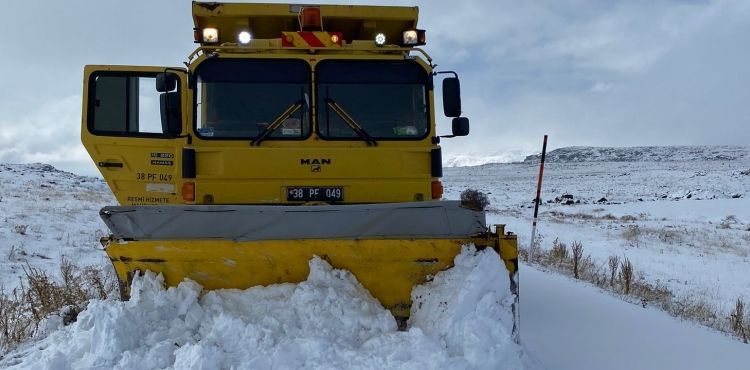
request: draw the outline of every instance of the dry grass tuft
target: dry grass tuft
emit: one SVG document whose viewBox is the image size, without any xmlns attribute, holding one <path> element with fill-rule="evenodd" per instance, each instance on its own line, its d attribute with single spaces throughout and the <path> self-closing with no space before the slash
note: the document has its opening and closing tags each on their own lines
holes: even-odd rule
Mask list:
<svg viewBox="0 0 750 370">
<path fill-rule="evenodd" d="M 27 235 L 26 232 L 27 234 L 28 225 L 22 224 L 20 225 L 15 225 L 14 228 L 14 232 L 21 235 Z"/>
<path fill-rule="evenodd" d="M 549 261 L 548 262 L 549 265 L 555 264 L 559 267 L 569 258 L 568 251 L 567 247 L 565 243 L 560 242 L 557 237 L 553 242 L 553 246 L 549 252 L 548 257 Z"/>
<path fill-rule="evenodd" d="M 609 272 L 610 276 L 609 283 L 610 287 L 614 287 L 615 281 L 615 279 L 617 275 L 619 264 L 619 257 L 615 255 L 609 257 Z"/>
<path fill-rule="evenodd" d="M 623 294 L 627 295 L 630 294 L 631 287 L 633 279 L 633 266 L 631 262 L 627 257 L 620 263 L 620 270 L 619 274 L 620 280 L 623 290 Z"/>
<path fill-rule="evenodd" d="M 579 279 L 579 268 L 581 260 L 583 253 L 583 247 L 581 242 L 574 241 L 571 248 L 573 255 L 573 275 L 575 279 Z"/>
<path fill-rule="evenodd" d="M 622 232 L 622 236 L 624 239 L 632 244 L 637 244 L 642 234 L 642 231 L 638 225 L 630 225 Z"/>
<path fill-rule="evenodd" d="M 466 189 L 461 193 L 460 197 L 461 201 L 461 205 L 467 208 L 474 210 L 481 211 L 486 209 L 490 204 L 489 199 L 486 194 L 478 190 L 474 189 Z"/>
<path fill-rule="evenodd" d="M 748 343 L 748 327 L 750 324 L 746 325 L 745 320 L 745 309 L 743 300 L 739 297 L 736 302 L 735 309 L 730 315 L 730 320 L 733 332 L 742 339 L 744 343 Z"/>
<path fill-rule="evenodd" d="M 7 292 L 0 286 L 0 350 L 7 351 L 22 342 L 32 337 L 44 320 L 55 315 L 60 315 L 64 326 L 76 321 L 77 316 L 87 305 L 91 299 L 105 299 L 110 296 L 110 292 L 115 292 L 117 288 L 116 279 L 112 270 L 109 266 L 104 268 L 93 266 L 80 267 L 74 264 L 70 260 L 63 258 L 60 263 L 60 276 L 57 280 L 43 270 L 26 265 L 19 287 Z"/>
</svg>

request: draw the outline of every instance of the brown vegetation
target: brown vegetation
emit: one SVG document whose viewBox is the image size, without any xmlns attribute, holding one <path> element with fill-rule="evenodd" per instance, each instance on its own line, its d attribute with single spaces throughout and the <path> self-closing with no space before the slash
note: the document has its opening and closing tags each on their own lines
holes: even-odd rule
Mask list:
<svg viewBox="0 0 750 370">
<path fill-rule="evenodd" d="M 60 316 L 64 325 L 68 325 L 76 320 L 77 316 L 87 305 L 91 299 L 106 299 L 112 291 L 116 291 L 116 280 L 110 268 L 102 268 L 93 266 L 79 267 L 63 257 L 60 264 L 60 278 L 56 279 L 49 275 L 43 270 L 27 265 L 24 269 L 24 274 L 18 287 L 10 291 L 6 291 L 0 286 L 0 350 L 6 351 L 31 337 L 37 330 L 44 320 L 56 315 Z"/>
</svg>

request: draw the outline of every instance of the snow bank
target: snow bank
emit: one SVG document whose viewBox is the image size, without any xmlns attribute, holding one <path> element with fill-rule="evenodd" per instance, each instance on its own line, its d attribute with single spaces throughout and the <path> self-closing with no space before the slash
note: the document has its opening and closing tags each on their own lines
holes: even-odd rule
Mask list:
<svg viewBox="0 0 750 370">
<path fill-rule="evenodd" d="M 452 368 L 480 368 L 493 369 L 504 368 L 515 369 L 524 368 L 520 351 L 512 341 L 510 336 L 513 320 L 511 308 L 514 299 L 510 293 L 509 278 L 506 270 L 498 264 L 499 257 L 493 251 L 487 250 L 473 254 L 470 249 L 465 249 L 455 260 L 454 269 L 436 275 L 432 282 L 416 287 L 412 293 L 414 307 L 410 321 L 410 327 L 420 329 L 429 337 L 439 339 L 453 362 Z"/>
<path fill-rule="evenodd" d="M 221 369 L 371 368 L 520 369 L 527 363 L 521 348 L 509 340 L 511 321 L 507 276 L 498 256 L 491 250 L 475 252 L 473 247 L 466 247 L 455 260 L 456 268 L 438 274 L 432 282 L 415 288 L 411 327 L 407 332 L 397 332 L 395 319 L 359 284 L 350 272 L 334 269 L 319 257 L 310 260 L 310 276 L 301 284 L 284 284 L 240 290 L 218 290 L 201 295 L 202 288 L 191 280 L 165 290 L 162 277 L 149 273 L 134 279 L 131 301 L 93 301 L 73 325 L 48 332 L 47 336 L 5 357 L 0 365 L 28 369 L 140 368 Z"/>
</svg>

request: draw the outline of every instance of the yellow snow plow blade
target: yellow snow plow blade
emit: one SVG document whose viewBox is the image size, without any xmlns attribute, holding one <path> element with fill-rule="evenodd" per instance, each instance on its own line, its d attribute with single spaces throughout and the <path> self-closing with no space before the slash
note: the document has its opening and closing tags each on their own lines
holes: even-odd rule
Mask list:
<svg viewBox="0 0 750 370">
<path fill-rule="evenodd" d="M 297 283 L 306 279 L 309 272 L 308 260 L 316 255 L 326 260 L 333 266 L 351 271 L 366 289 L 397 317 L 409 317 L 411 286 L 425 282 L 427 277 L 451 266 L 454 258 L 460 251 L 461 245 L 469 241 L 438 239 L 422 240 L 304 240 L 235 242 L 231 241 L 144 241 L 121 243 L 110 240 L 106 242 L 106 250 L 114 265 L 120 281 L 129 283 L 135 271 L 151 271 L 164 274 L 167 286 L 175 286 L 186 278 L 196 281 L 207 289 L 233 288 L 244 289 L 252 286 L 285 283 Z"/>
<path fill-rule="evenodd" d="M 309 275 L 308 262 L 314 255 L 325 259 L 334 267 L 351 271 L 365 288 L 400 320 L 409 316 L 412 287 L 425 282 L 434 274 L 451 266 L 462 245 L 472 244 L 479 248 L 493 248 L 501 255 L 512 278 L 517 266 L 516 235 L 505 234 L 504 225 L 495 225 L 494 232 L 486 226 L 484 212 L 468 209 L 455 201 L 438 201 L 367 205 L 277 206 L 177 206 L 106 207 L 99 213 L 114 235 L 102 240 L 107 253 L 114 265 L 125 297 L 135 272 L 148 270 L 163 274 L 167 286 L 175 286 L 187 278 L 197 282 L 207 289 L 235 288 L 242 289 L 260 285 L 301 282 Z"/>
<path fill-rule="evenodd" d="M 423 283 L 439 271 L 452 267 L 454 258 L 464 244 L 473 243 L 480 248 L 493 247 L 497 239 L 489 234 L 489 238 L 459 239 L 416 239 L 324 240 L 274 240 L 241 242 L 209 240 L 200 241 L 186 240 L 121 242 L 108 238 L 102 240 L 108 255 L 112 261 L 125 294 L 135 272 L 148 270 L 164 274 L 166 286 L 176 286 L 186 278 L 196 281 L 207 289 L 235 288 L 242 289 L 254 286 L 284 283 L 297 283 L 306 279 L 309 272 L 308 261 L 315 255 L 327 260 L 333 267 L 351 271 L 366 289 L 399 319 L 409 317 L 412 287 Z M 501 235 L 500 240 L 508 266 L 514 269 L 516 235 Z"/>
</svg>

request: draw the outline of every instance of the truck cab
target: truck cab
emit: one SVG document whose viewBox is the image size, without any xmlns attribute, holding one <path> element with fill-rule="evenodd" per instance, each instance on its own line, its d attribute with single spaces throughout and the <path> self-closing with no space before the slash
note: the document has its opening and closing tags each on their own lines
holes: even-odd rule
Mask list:
<svg viewBox="0 0 750 370">
<path fill-rule="evenodd" d="M 430 201 L 442 198 L 442 163 L 434 109 L 436 72 L 431 59 L 420 47 L 426 43 L 425 31 L 417 28 L 418 7 L 205 3 L 193 2 L 194 34 L 198 48 L 188 56 L 185 67 L 85 66 L 82 141 L 121 205 L 218 204 L 359 204 Z M 461 115 L 459 83 L 455 74 L 442 80 L 445 114 L 453 119 L 454 135 L 468 135 L 468 120 Z"/>
</svg>

